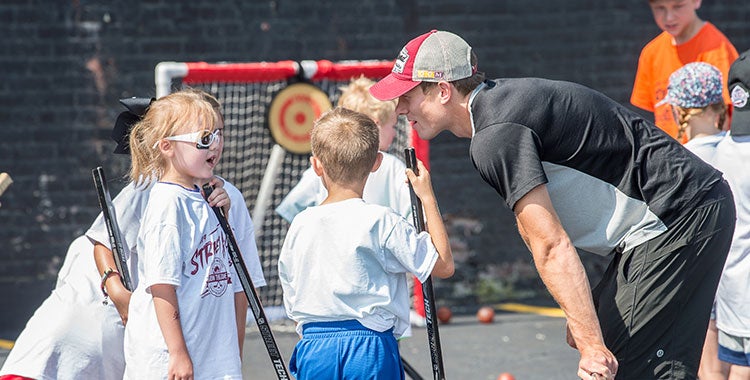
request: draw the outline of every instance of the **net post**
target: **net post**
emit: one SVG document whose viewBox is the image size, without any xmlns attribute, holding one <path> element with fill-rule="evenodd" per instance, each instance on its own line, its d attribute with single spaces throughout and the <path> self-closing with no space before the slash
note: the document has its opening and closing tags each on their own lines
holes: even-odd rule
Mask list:
<svg viewBox="0 0 750 380">
<path fill-rule="evenodd" d="M 155 76 L 156 98 L 162 97 L 171 93 L 171 87 L 173 78 L 186 76 L 188 72 L 188 64 L 181 62 L 164 61 L 157 64 L 155 68 Z"/>
</svg>

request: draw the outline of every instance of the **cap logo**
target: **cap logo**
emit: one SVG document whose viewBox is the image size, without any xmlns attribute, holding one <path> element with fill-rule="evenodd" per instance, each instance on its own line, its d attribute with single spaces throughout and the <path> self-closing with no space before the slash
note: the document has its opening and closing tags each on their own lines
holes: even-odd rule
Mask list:
<svg viewBox="0 0 750 380">
<path fill-rule="evenodd" d="M 407 49 L 403 48 L 399 54 L 393 67 L 392 72 L 394 73 L 403 74 L 406 64 L 409 58 L 409 53 Z"/>
<path fill-rule="evenodd" d="M 738 85 L 732 90 L 731 95 L 731 100 L 734 106 L 738 108 L 742 108 L 746 106 L 748 101 L 749 96 L 748 91 L 741 86 Z"/>
<path fill-rule="evenodd" d="M 417 69 L 416 76 L 417 78 L 426 79 L 442 79 L 444 75 L 442 71 L 419 70 L 418 71 Z"/>
</svg>

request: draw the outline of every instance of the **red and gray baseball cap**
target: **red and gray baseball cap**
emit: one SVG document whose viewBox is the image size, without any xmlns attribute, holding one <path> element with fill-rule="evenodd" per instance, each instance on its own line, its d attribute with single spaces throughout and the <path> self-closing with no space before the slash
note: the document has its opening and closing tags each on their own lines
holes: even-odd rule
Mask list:
<svg viewBox="0 0 750 380">
<path fill-rule="evenodd" d="M 379 100 L 391 100 L 399 97 L 415 87 L 421 82 L 453 81 L 469 77 L 476 72 L 476 68 L 471 66 L 471 47 L 458 35 L 445 31 L 432 30 L 413 39 L 404 46 L 396 59 L 391 73 L 370 88 L 370 93 Z"/>
<path fill-rule="evenodd" d="M 736 136 L 745 135 L 750 135 L 750 49 L 740 55 L 731 65 L 728 75 L 728 88 L 733 106 L 733 110 L 730 130 L 732 135 Z"/>
</svg>

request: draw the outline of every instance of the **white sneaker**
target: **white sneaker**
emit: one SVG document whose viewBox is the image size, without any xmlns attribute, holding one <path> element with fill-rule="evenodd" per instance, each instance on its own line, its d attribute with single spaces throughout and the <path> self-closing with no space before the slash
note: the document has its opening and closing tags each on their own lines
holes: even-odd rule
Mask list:
<svg viewBox="0 0 750 380">
<path fill-rule="evenodd" d="M 426 326 L 426 322 L 425 318 L 420 315 L 414 310 L 410 310 L 410 323 L 412 326 L 419 327 L 424 327 Z"/>
</svg>

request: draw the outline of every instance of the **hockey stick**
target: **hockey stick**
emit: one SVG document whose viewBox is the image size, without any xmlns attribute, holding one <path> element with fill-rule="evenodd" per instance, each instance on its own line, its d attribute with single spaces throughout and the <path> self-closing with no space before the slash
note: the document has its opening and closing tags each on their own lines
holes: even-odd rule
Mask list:
<svg viewBox="0 0 750 380">
<path fill-rule="evenodd" d="M 96 167 L 92 172 L 93 177 L 98 196 L 98 198 L 104 221 L 108 231 L 111 248 L 115 261 L 115 265 L 120 275 L 121 280 L 125 288 L 129 291 L 133 291 L 131 279 L 123 249 L 123 239 L 118 225 L 114 206 L 111 199 L 102 167 Z"/>
<path fill-rule="evenodd" d="M 291 379 L 284 363 L 259 298 L 256 292 L 250 276 L 243 259 L 241 256 L 239 247 L 226 218 L 222 210 L 218 207 L 212 207 L 228 240 L 228 250 L 237 274 L 254 316 L 262 338 L 278 379 L 283 380 L 287 380 Z M 209 184 L 203 185 L 204 196 L 207 200 L 213 189 Z"/>
<path fill-rule="evenodd" d="M 437 321 L 437 317 L 433 310 L 435 302 L 431 276 L 429 276 L 422 285 L 424 299 L 426 326 L 430 351 L 434 380 L 445 380 L 445 375 Z M 414 223 L 419 232 L 424 231 L 425 227 L 424 217 L 421 200 L 416 195 L 410 182 L 409 184 Z M 417 161 L 414 148 L 408 148 L 404 150 L 406 166 L 418 174 Z"/>
</svg>

